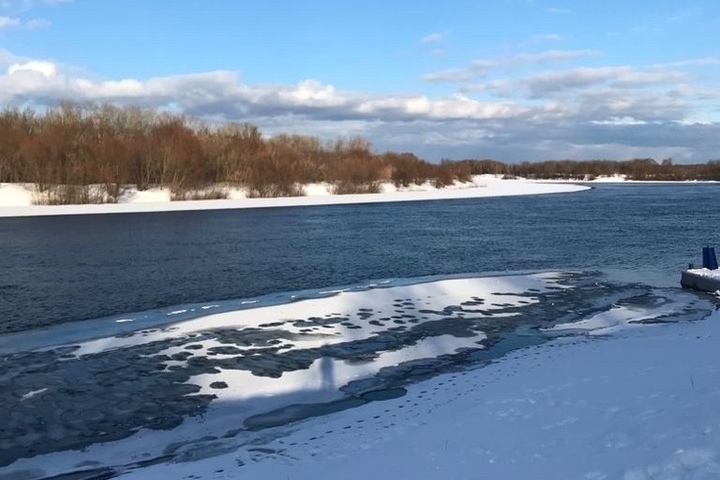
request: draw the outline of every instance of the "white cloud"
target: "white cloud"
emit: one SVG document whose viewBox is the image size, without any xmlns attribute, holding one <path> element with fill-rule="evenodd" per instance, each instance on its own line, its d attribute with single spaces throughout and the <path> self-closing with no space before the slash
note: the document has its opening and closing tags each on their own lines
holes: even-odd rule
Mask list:
<svg viewBox="0 0 720 480">
<path fill-rule="evenodd" d="M 0 0 L 0 8 L 8 12 L 12 12 L 15 16 L 23 16 L 28 12 L 42 5 L 57 6 L 65 4 L 73 3 L 74 0 Z M 26 23 L 23 19 L 18 19 L 22 24 Z M 38 21 L 34 20 L 30 20 L 28 23 L 32 22 L 34 23 Z"/>
<path fill-rule="evenodd" d="M 519 85 L 525 89 L 530 98 L 544 98 L 560 93 L 564 94 L 573 90 L 592 88 L 597 88 L 602 85 L 608 85 L 620 88 L 638 88 L 656 85 L 676 85 L 687 80 L 687 75 L 683 72 L 651 68 L 646 69 L 627 66 L 612 66 L 608 67 L 583 67 L 566 70 L 545 72 L 533 75 L 520 81 Z"/>
<path fill-rule="evenodd" d="M 20 19 L 16 18 L 6 17 L 8 16 L 4 16 L 0 17 L 0 29 L 7 28 L 19 27 L 22 23 Z"/>
<path fill-rule="evenodd" d="M 43 28 L 49 26 L 50 22 L 46 20 L 42 19 L 33 19 L 26 21 L 24 21 L 18 18 L 4 16 L 0 18 L 0 29 L 7 28 L 19 28 L 32 29 Z"/>
<path fill-rule="evenodd" d="M 454 83 L 459 82 L 466 82 L 476 77 L 480 73 L 468 68 L 453 68 L 426 73 L 422 75 L 421 80 L 429 82 L 450 82 Z"/>
<path fill-rule="evenodd" d="M 29 20 L 24 24 L 25 28 L 30 29 L 37 29 L 49 27 L 51 24 L 51 22 L 47 20 L 38 18 L 39 19 L 33 19 Z"/>
<path fill-rule="evenodd" d="M 4 49 L 0 49 L 0 69 L 7 69 L 11 64 L 18 63 L 23 63 L 27 62 L 32 61 L 32 59 L 16 55 Z"/>
<path fill-rule="evenodd" d="M 533 43 L 538 42 L 556 42 L 561 40 L 564 38 L 560 34 L 554 33 L 547 33 L 545 34 L 540 34 L 532 36 L 529 40 Z"/>
<path fill-rule="evenodd" d="M 420 43 L 422 44 L 426 44 L 442 42 L 444 39 L 444 35 L 441 33 L 436 32 L 427 35 L 422 38 L 421 37 Z"/>
<path fill-rule="evenodd" d="M 486 75 L 490 70 L 499 64 L 492 61 L 484 60 L 472 61 L 469 66 L 461 68 L 452 68 L 428 73 L 421 76 L 421 80 L 429 82 L 444 82 L 457 83 L 466 82 Z"/>
<path fill-rule="evenodd" d="M 452 68 L 426 73 L 421 76 L 421 80 L 431 82 L 464 83 L 486 75 L 493 69 L 499 67 L 514 67 L 531 64 L 537 64 L 573 60 L 585 57 L 602 55 L 601 51 L 585 49 L 586 50 L 552 50 L 536 53 L 522 53 L 495 60 L 482 59 L 474 60 L 467 67 Z"/>
<path fill-rule="evenodd" d="M 18 73 L 29 72 L 39 73 L 48 78 L 56 76 L 57 72 L 57 67 L 52 62 L 34 61 L 20 64 L 13 64 L 8 67 L 7 72 L 8 76 L 12 77 L 14 75 Z"/>
<path fill-rule="evenodd" d="M 512 56 L 510 60 L 513 63 L 545 63 L 555 61 L 561 61 L 578 59 L 584 57 L 602 55 L 602 51 L 586 49 L 584 50 L 552 50 L 536 53 L 523 53 Z"/>
<path fill-rule="evenodd" d="M 651 65 L 654 68 L 671 68 L 693 66 L 720 66 L 720 57 L 709 56 L 700 58 L 687 59 L 671 62 L 659 63 Z"/>
<path fill-rule="evenodd" d="M 139 79 L 134 78 L 99 80 L 72 71 L 53 62 L 21 58 L 0 50 L 0 104 L 48 106 L 64 100 L 103 102 L 152 108 L 168 108 L 215 121 L 229 120 L 255 122 L 265 133 L 292 132 L 331 138 L 340 135 L 363 135 L 379 150 L 410 151 L 430 159 L 472 157 L 504 160 L 562 158 L 627 158 L 631 156 L 653 156 L 702 161 L 715 157 L 720 149 L 720 140 L 715 134 L 719 124 L 696 106 L 698 92 L 712 90 L 693 83 L 682 71 L 656 67 L 604 67 L 545 72 L 518 79 L 502 78 L 472 85 L 462 94 L 435 96 L 424 94 L 375 94 L 347 91 L 317 80 L 308 80 L 290 85 L 253 85 L 242 82 L 234 72 L 220 71 Z M 493 62 L 481 61 L 471 66 L 479 71 L 491 67 Z M 501 89 L 507 94 L 501 101 L 491 94 Z M 704 125 L 689 120 L 704 118 Z"/>
</svg>

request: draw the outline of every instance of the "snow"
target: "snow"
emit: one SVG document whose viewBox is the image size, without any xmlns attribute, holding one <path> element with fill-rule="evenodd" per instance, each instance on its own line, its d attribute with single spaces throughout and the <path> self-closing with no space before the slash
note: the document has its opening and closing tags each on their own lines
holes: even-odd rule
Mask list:
<svg viewBox="0 0 720 480">
<path fill-rule="evenodd" d="M 170 202 L 170 189 L 152 188 L 144 191 L 139 191 L 135 189 L 131 189 L 122 195 L 121 203 L 145 203 Z"/>
<path fill-rule="evenodd" d="M 428 183 L 398 188 L 391 184 L 382 184 L 380 194 L 333 195 L 329 184 L 312 184 L 305 186 L 306 195 L 299 197 L 273 198 L 246 198 L 246 192 L 239 189 L 229 189 L 229 200 L 170 201 L 169 189 L 152 189 L 140 192 L 130 187 L 117 204 L 88 205 L 33 205 L 32 186 L 12 184 L 0 184 L 0 217 L 52 215 L 149 212 L 256 208 L 368 203 L 471 198 L 575 192 L 590 188 L 573 184 L 545 183 L 520 180 L 504 180 L 489 175 L 475 176 L 471 182 L 459 182 L 439 190 Z"/>
<path fill-rule="evenodd" d="M 618 175 L 604 176 L 600 176 L 596 177 L 591 181 L 595 183 L 619 183 L 628 181 L 626 175 L 622 174 L 616 174 Z"/>
<path fill-rule="evenodd" d="M 720 313 L 701 321 L 630 330 L 603 340 L 574 336 L 516 352 L 482 369 L 437 377 L 410 387 L 406 396 L 311 420 L 288 435 L 257 448 L 248 445 L 220 456 L 184 463 L 154 466 L 120 476 L 124 479 L 179 478 L 216 479 L 247 478 L 313 480 L 344 478 L 350 480 L 410 478 L 417 479 L 582 479 L 667 480 L 720 478 L 720 386 L 720 352 L 716 345 L 720 334 Z"/>
<path fill-rule="evenodd" d="M 338 387 L 353 379 L 370 377 L 392 365 L 447 354 L 485 337 L 482 332 L 473 337 L 442 335 L 379 354 L 369 362 L 348 362 L 322 356 L 307 368 L 285 372 L 280 377 L 256 376 L 243 370 L 224 370 L 192 376 L 188 382 L 217 397 L 208 413 L 169 431 L 141 430 L 129 439 L 20 460 L 0 471 L 0 478 L 42 478 L 83 467 L 94 468 L 155 458 L 172 445 L 177 445 L 173 459 L 127 469 L 117 478 L 132 480 L 170 478 L 203 480 L 244 478 L 273 480 L 374 479 L 577 479 L 668 480 L 720 478 L 720 348 L 720 310 L 701 320 L 645 324 L 647 320 L 660 321 L 707 298 L 677 289 L 664 289 L 661 295 L 647 295 L 644 303 L 620 301 L 575 323 L 561 323 L 546 330 L 562 336 L 548 342 L 516 350 L 485 365 L 440 375 L 408 385 L 404 394 L 271 429 L 219 437 L 230 428 L 239 427 L 248 415 L 283 406 L 337 399 Z M 88 358 L 121 349 L 186 337 L 198 347 L 192 353 L 200 357 L 221 344 L 208 337 L 193 337 L 200 332 L 232 328 L 298 328 L 295 323 L 306 316 L 342 315 L 355 322 L 365 306 L 371 306 L 380 314 L 401 299 L 411 299 L 432 310 L 472 297 L 482 299 L 483 312 L 495 316 L 510 308 L 535 304 L 533 295 L 553 289 L 570 289 L 556 273 L 518 276 L 459 278 L 360 291 L 342 288 L 322 291 L 330 296 L 192 318 L 157 329 L 79 342 L 76 357 Z M 295 338 L 293 348 L 304 349 L 365 338 L 374 334 L 335 324 L 320 337 Z M 49 393 L 39 389 L 24 393 L 22 402 L 36 402 Z M 183 346 L 174 345 L 154 354 L 166 359 Z M 222 379 L 229 387 L 218 391 L 209 385 Z M 167 360 L 168 365 L 181 368 L 183 360 Z"/>
<path fill-rule="evenodd" d="M 703 277 L 720 280 L 720 269 L 715 269 L 711 270 L 706 268 L 694 268 L 696 269 L 691 269 L 685 270 L 689 273 L 697 275 Z"/>
<path fill-rule="evenodd" d="M 32 205 L 33 201 L 33 195 L 30 189 L 32 187 L 18 184 L 0 184 L 0 207 L 22 207 Z"/>
</svg>

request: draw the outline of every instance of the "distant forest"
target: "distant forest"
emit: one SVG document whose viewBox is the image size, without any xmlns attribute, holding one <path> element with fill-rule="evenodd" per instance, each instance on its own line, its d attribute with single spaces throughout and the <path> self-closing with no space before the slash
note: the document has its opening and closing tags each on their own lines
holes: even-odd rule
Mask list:
<svg viewBox="0 0 720 480">
<path fill-rule="evenodd" d="M 48 203 L 87 203 L 116 202 L 129 184 L 142 190 L 158 186 L 169 187 L 174 200 L 228 197 L 226 187 L 245 187 L 250 196 L 260 197 L 304 195 L 303 184 L 328 181 L 337 194 L 379 192 L 381 182 L 391 182 L 398 186 L 431 182 L 439 188 L 457 181 L 467 181 L 475 174 L 494 174 L 512 178 L 591 180 L 599 176 L 624 175 L 633 180 L 720 180 L 720 161 L 691 165 L 676 165 L 669 158 L 658 162 L 649 158 L 620 161 L 600 160 L 527 162 L 512 164 L 486 159 L 428 162 L 411 153 L 373 152 L 368 141 L 361 138 L 341 138 L 326 143 L 313 136 L 283 134 L 265 138 L 257 127 L 249 123 L 213 125 L 184 115 L 134 108 L 122 108 L 109 105 L 85 106 L 67 103 L 42 112 L 7 108 L 0 112 L 0 182 L 35 184 Z"/>
</svg>

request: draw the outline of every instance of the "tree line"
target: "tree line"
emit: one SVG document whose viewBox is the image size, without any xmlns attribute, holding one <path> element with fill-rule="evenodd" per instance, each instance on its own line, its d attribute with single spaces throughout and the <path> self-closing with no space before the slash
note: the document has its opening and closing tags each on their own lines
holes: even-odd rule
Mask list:
<svg viewBox="0 0 720 480">
<path fill-rule="evenodd" d="M 247 123 L 210 124 L 181 114 L 112 105 L 81 105 L 65 103 L 43 111 L 6 108 L 0 112 L 0 183 L 34 183 L 48 203 L 86 203 L 117 202 L 129 184 L 142 190 L 157 186 L 170 187 L 172 199 L 226 198 L 228 187 L 245 187 L 250 196 L 262 197 L 303 195 L 303 184 L 328 181 L 338 194 L 379 192 L 381 182 L 391 182 L 400 187 L 431 181 L 437 187 L 470 180 L 472 175 L 485 173 L 543 179 L 552 178 L 589 179 L 593 176 L 623 174 L 633 179 L 652 180 L 720 179 L 720 162 L 709 162 L 704 165 L 675 165 L 669 160 L 658 163 L 649 158 L 623 162 L 603 161 L 570 161 L 508 164 L 492 160 L 471 160 L 428 162 L 411 153 L 373 152 L 370 143 L 362 138 L 341 138 L 325 142 L 314 136 L 284 134 L 267 137 L 254 125 Z"/>
<path fill-rule="evenodd" d="M 447 162 L 435 164 L 423 160 L 410 153 L 373 153 L 369 142 L 361 138 L 342 138 L 327 142 L 311 136 L 282 134 L 266 138 L 255 125 L 244 123 L 211 125 L 185 115 L 109 105 L 89 106 L 64 104 L 44 111 L 6 109 L 0 113 L 0 182 L 35 184 L 49 203 L 93 203 L 117 201 L 129 184 L 143 190 L 157 186 L 170 187 L 172 199 L 223 198 L 228 194 L 222 187 L 245 187 L 250 196 L 261 197 L 302 195 L 304 183 L 329 182 L 338 194 L 379 192 L 381 182 L 392 182 L 400 187 L 430 181 L 439 187 L 470 178 L 469 165 Z"/>
</svg>

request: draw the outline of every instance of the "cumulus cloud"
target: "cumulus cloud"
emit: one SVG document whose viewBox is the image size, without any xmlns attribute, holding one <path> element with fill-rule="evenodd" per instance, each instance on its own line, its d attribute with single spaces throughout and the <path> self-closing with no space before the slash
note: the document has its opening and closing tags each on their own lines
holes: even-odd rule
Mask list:
<svg viewBox="0 0 720 480">
<path fill-rule="evenodd" d="M 7 101 L 17 98 L 31 98 L 34 94 L 37 98 L 61 100 L 133 102 L 148 106 L 159 107 L 172 103 L 191 113 L 209 114 L 211 110 L 218 116 L 234 119 L 244 115 L 271 116 L 282 114 L 306 115 L 324 119 L 381 119 L 403 121 L 418 117 L 442 120 L 465 118 L 480 119 L 502 117 L 519 113 L 523 109 L 510 103 L 496 102 L 481 102 L 459 94 L 438 98 L 431 98 L 421 95 L 370 95 L 338 91 L 333 86 L 314 80 L 307 80 L 294 85 L 266 85 L 252 86 L 241 83 L 233 72 L 222 71 L 154 78 L 143 81 L 135 79 L 96 81 L 84 78 L 72 78 L 61 73 L 55 64 L 48 62 L 32 61 L 25 63 L 10 65 L 5 76 L 0 77 L 0 99 Z"/>
<path fill-rule="evenodd" d="M 25 73 L 37 73 L 46 78 L 54 77 L 57 73 L 57 67 L 52 62 L 35 61 L 31 61 L 26 63 L 18 63 L 10 65 L 7 70 L 8 76 L 12 78 L 14 76 Z"/>
<path fill-rule="evenodd" d="M 410 151 L 430 159 L 449 158 L 495 158 L 507 161 L 559 158 L 629 158 L 636 156 L 705 161 L 718 155 L 717 119 L 702 123 L 692 121 L 699 116 L 694 103 L 701 88 L 680 70 L 655 67 L 605 67 L 545 72 L 518 79 L 494 79 L 462 93 L 436 96 L 417 94 L 372 94 L 344 90 L 317 80 L 307 80 L 295 84 L 263 85 L 245 83 L 232 71 L 219 71 L 139 79 L 134 78 L 99 80 L 75 73 L 53 62 L 22 58 L 0 50 L 0 104 L 52 106 L 63 100 L 86 102 L 106 102 L 152 108 L 171 108 L 214 121 L 247 121 L 257 124 L 265 133 L 292 132 L 331 138 L 341 135 L 363 135 L 379 150 Z M 489 62 L 480 62 L 473 66 L 479 72 L 492 66 Z M 500 100 L 492 94 L 501 87 L 509 94 Z"/>
</svg>

